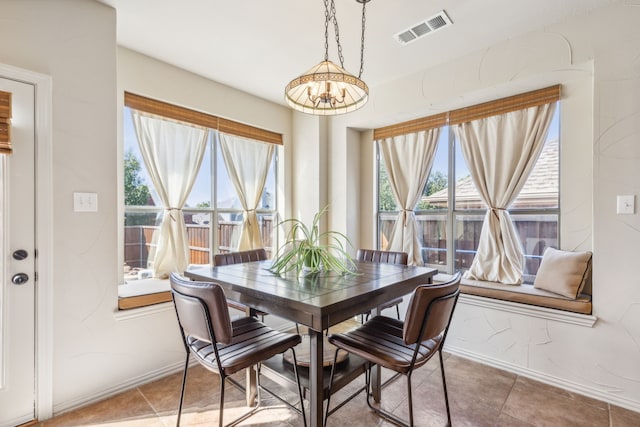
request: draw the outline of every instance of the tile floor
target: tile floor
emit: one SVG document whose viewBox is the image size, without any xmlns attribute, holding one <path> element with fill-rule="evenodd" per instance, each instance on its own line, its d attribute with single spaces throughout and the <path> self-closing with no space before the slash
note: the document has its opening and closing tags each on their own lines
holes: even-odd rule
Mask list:
<svg viewBox="0 0 640 427">
<path fill-rule="evenodd" d="M 494 368 L 451 355 L 446 355 L 445 366 L 451 406 L 452 424 L 456 426 L 640 426 L 640 414 Z M 177 373 L 148 384 L 142 385 L 106 400 L 58 416 L 50 420 L 37 424 L 48 427 L 61 426 L 175 426 L 181 379 L 181 374 Z M 199 366 L 192 366 L 189 371 L 182 426 L 217 425 L 218 417 L 219 378 Z M 417 426 L 443 426 L 447 422 L 437 357 L 423 367 L 416 371 L 413 378 L 415 418 Z M 247 426 L 301 426 L 303 421 L 298 414 L 264 392 L 263 403 L 266 408 L 239 425 Z M 362 393 L 330 417 L 328 426 L 390 426 L 369 411 Z M 407 414 L 405 378 L 400 378 L 383 389 L 382 406 L 405 418 Z M 245 412 L 244 393 L 228 384 L 224 417 L 227 422 Z M 296 402 L 296 394 L 286 392 L 289 402 Z M 348 388 L 354 389 L 360 384 L 352 383 Z M 339 393 L 348 393 L 347 388 Z"/>
</svg>

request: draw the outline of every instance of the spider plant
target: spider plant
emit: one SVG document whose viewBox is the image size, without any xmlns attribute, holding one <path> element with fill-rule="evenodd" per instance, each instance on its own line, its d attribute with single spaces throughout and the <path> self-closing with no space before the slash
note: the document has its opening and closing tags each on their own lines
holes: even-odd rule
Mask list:
<svg viewBox="0 0 640 427">
<path fill-rule="evenodd" d="M 342 274 L 355 273 L 356 267 L 352 257 L 347 253 L 343 240 L 350 245 L 348 238 L 342 233 L 335 231 L 327 231 L 320 233 L 319 228 L 319 222 L 321 218 L 327 211 L 329 207 L 326 207 L 316 214 L 310 227 L 298 219 L 293 218 L 282 221 L 279 225 L 289 225 L 291 229 L 286 233 L 285 244 L 280 247 L 269 270 L 274 273 L 281 274 L 294 270 L 298 273 L 311 274 L 323 271 L 332 271 Z"/>
</svg>

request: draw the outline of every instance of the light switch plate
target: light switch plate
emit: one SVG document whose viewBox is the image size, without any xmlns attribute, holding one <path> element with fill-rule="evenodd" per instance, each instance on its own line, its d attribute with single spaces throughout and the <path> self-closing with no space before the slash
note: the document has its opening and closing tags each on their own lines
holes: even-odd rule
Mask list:
<svg viewBox="0 0 640 427">
<path fill-rule="evenodd" d="M 87 193 L 73 192 L 74 208 L 74 212 L 98 212 L 98 197 L 97 193 Z"/>
<path fill-rule="evenodd" d="M 635 195 L 617 195 L 617 214 L 635 214 Z"/>
</svg>

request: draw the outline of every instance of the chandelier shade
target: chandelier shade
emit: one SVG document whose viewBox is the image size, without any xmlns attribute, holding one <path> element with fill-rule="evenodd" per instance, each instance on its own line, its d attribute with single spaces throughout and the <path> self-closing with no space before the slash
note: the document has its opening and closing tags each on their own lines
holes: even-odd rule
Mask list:
<svg viewBox="0 0 640 427">
<path fill-rule="evenodd" d="M 320 115 L 336 115 L 357 110 L 367 102 L 369 90 L 365 82 L 329 60 L 325 60 L 316 65 L 300 76 L 292 80 L 285 88 L 285 99 L 289 106 L 298 111 L 305 113 Z"/>
<path fill-rule="evenodd" d="M 310 114 L 321 115 L 337 115 L 357 110 L 367 102 L 369 93 L 368 85 L 361 79 L 364 61 L 365 7 L 370 0 L 355 0 L 362 5 L 362 26 L 360 56 L 360 73 L 357 77 L 345 70 L 341 44 L 339 38 L 339 32 L 335 8 L 335 0 L 324 0 L 325 10 L 325 51 L 324 60 L 301 75 L 291 80 L 285 88 L 285 102 L 295 110 Z M 333 23 L 340 62 L 339 66 L 328 59 L 329 43 L 328 29 L 330 21 Z"/>
</svg>

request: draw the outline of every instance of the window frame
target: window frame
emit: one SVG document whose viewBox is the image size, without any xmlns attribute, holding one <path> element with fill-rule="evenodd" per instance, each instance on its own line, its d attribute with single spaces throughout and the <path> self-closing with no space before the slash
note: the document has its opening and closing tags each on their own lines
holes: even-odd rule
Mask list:
<svg viewBox="0 0 640 427">
<path fill-rule="evenodd" d="M 441 272 L 452 274 L 456 269 L 455 260 L 458 249 L 456 243 L 456 225 L 461 217 L 474 215 L 485 216 L 487 209 L 456 209 L 456 142 L 454 133 L 451 129 L 451 125 L 513 111 L 527 108 L 545 103 L 558 102 L 558 110 L 560 106 L 560 93 L 561 85 L 547 88 L 498 100 L 463 108 L 456 110 L 381 128 L 374 131 L 374 142 L 383 138 L 421 130 L 430 127 L 448 128 L 448 171 L 447 175 L 448 183 L 448 201 L 446 209 L 430 210 L 415 210 L 416 217 L 423 216 L 446 216 L 446 263 L 443 270 L 442 265 L 424 263 L 427 267 L 438 268 Z M 528 215 L 555 215 L 557 231 L 557 244 L 560 248 L 561 211 L 560 200 L 561 179 L 560 160 L 560 147 L 558 146 L 558 202 L 556 208 L 524 209 L 510 209 L 509 213 L 515 223 L 518 217 Z M 398 211 L 380 211 L 380 170 L 382 162 L 380 153 L 379 144 L 375 143 L 375 150 L 376 166 L 375 170 L 376 212 L 376 247 L 381 249 L 382 224 L 383 218 L 390 215 L 397 216 Z M 536 275 L 528 275 L 523 273 L 523 280 L 527 285 L 532 283 Z M 561 115 L 557 112 L 559 119 L 558 126 L 561 126 Z M 526 252 L 525 242 L 521 242 L 523 248 Z M 474 257 L 477 248 L 473 250 Z"/>
<path fill-rule="evenodd" d="M 276 223 L 278 216 L 277 203 L 280 186 L 280 170 L 279 165 L 280 151 L 283 144 L 281 134 L 248 125 L 153 99 L 125 92 L 122 114 L 125 115 L 132 108 L 155 114 L 164 118 L 203 126 L 210 130 L 226 133 L 264 143 L 274 144 L 276 147 L 270 168 L 273 168 L 275 183 L 273 197 L 274 201 L 272 209 L 265 209 L 260 206 L 256 211 L 259 217 L 263 215 L 272 215 L 273 227 L 271 234 L 271 250 L 275 251 L 278 246 L 278 236 Z M 211 199 L 209 207 L 184 207 L 183 212 L 209 213 L 211 220 L 208 228 L 209 248 L 208 263 L 213 264 L 214 255 L 220 252 L 219 225 L 219 214 L 243 214 L 243 209 L 225 208 L 218 208 L 218 187 L 217 183 L 219 138 L 211 134 L 207 143 L 210 149 L 210 195 Z M 151 284 L 154 290 L 130 296 L 118 297 L 118 310 L 124 310 L 172 301 L 167 281 L 160 284 Z M 157 206 L 131 205 L 126 205 L 124 196 L 122 202 L 122 209 L 123 215 L 132 212 L 162 213 L 162 208 Z M 124 221 L 119 230 L 123 237 L 122 244 L 126 246 L 125 235 L 125 226 Z M 120 266 L 125 263 L 126 251 L 123 251 Z M 123 280 L 124 272 L 121 270 L 119 276 L 124 286 L 127 282 Z M 126 152 L 123 148 L 120 161 L 124 162 Z M 155 278 L 156 283 L 161 281 Z"/>
</svg>

